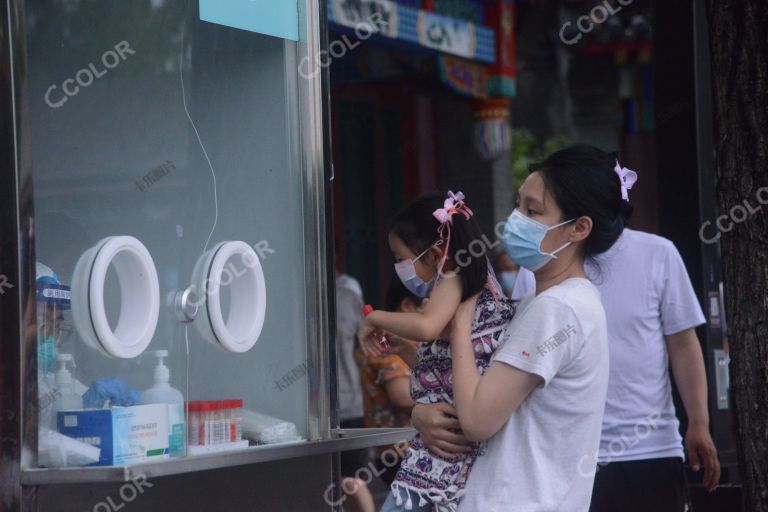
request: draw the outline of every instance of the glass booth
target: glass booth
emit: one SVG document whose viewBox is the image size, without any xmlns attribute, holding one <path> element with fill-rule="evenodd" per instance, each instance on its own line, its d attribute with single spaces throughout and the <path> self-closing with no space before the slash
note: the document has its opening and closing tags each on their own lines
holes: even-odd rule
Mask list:
<svg viewBox="0 0 768 512">
<path fill-rule="evenodd" d="M 9 193 L 17 203 L 1 227 L 18 248 L 12 282 L 18 283 L 18 330 L 3 331 L 24 341 L 18 351 L 21 431 L 20 484 L 30 486 L 67 482 L 120 481 L 129 478 L 131 466 L 159 476 L 387 443 L 394 434 L 339 435 L 333 416 L 332 296 L 326 235 L 327 185 L 331 177 L 324 160 L 322 75 L 303 77 L 298 64 L 321 49 L 321 9 L 316 1 L 281 2 L 242 0 L 155 0 L 122 2 L 10 0 L 3 43 L 7 51 L 4 131 Z"/>
</svg>

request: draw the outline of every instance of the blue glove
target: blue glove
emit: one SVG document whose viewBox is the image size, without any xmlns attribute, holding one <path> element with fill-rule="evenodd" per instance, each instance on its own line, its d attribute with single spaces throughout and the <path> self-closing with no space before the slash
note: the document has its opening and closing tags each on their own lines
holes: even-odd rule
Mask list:
<svg viewBox="0 0 768 512">
<path fill-rule="evenodd" d="M 138 405 L 140 398 L 141 390 L 128 389 L 124 382 L 121 378 L 101 379 L 93 381 L 90 387 L 83 396 L 84 408 L 103 408 L 105 402 L 108 400 L 111 406 L 129 406 Z"/>
</svg>

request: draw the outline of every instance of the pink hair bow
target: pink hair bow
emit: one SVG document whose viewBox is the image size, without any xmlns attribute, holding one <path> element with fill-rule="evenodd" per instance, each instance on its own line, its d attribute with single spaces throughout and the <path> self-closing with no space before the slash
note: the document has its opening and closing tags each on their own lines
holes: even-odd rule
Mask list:
<svg viewBox="0 0 768 512">
<path fill-rule="evenodd" d="M 620 166 L 619 162 L 617 161 L 614 170 L 619 177 L 621 186 L 622 199 L 629 202 L 629 197 L 628 192 L 638 180 L 638 176 L 637 173 L 625 167 Z"/>
<path fill-rule="evenodd" d="M 474 213 L 467 207 L 463 201 L 465 197 L 463 193 L 459 192 L 455 194 L 450 190 L 447 197 L 444 202 L 444 207 L 436 210 L 433 212 L 433 216 L 442 224 L 448 222 L 452 222 L 451 217 L 454 215 L 459 214 L 463 215 L 466 219 L 470 219 Z"/>
<path fill-rule="evenodd" d="M 441 224 L 438 230 L 438 234 L 441 240 L 445 242 L 444 252 L 438 270 L 438 276 L 440 275 L 444 266 L 446 260 L 449 253 L 451 235 L 452 215 L 461 214 L 468 220 L 473 216 L 472 210 L 467 207 L 463 201 L 465 196 L 461 191 L 455 194 L 451 191 L 449 191 L 443 207 L 434 211 L 433 215 Z"/>
</svg>

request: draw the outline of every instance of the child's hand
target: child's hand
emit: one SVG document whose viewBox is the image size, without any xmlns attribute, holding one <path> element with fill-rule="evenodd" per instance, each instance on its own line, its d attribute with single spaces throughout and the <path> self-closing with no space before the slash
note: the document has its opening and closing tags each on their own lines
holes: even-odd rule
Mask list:
<svg viewBox="0 0 768 512">
<path fill-rule="evenodd" d="M 357 334 L 360 345 L 365 355 L 369 357 L 375 357 L 380 356 L 388 352 L 382 345 L 380 341 L 384 333 L 378 329 L 369 321 L 368 317 L 365 318 Z"/>
</svg>

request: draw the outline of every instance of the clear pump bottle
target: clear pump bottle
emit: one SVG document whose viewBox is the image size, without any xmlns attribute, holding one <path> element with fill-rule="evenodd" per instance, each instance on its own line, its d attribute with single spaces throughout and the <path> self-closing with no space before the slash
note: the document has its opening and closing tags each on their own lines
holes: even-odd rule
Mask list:
<svg viewBox="0 0 768 512">
<path fill-rule="evenodd" d="M 57 363 L 60 365 L 54 377 L 56 398 L 53 405 L 53 414 L 56 415 L 59 411 L 78 410 L 83 408 L 83 402 L 82 398 L 75 390 L 74 380 L 71 373 L 66 367 L 66 363 L 71 362 L 74 368 L 74 360 L 72 354 L 59 354 L 56 359 Z"/>
<path fill-rule="evenodd" d="M 168 350 L 158 350 L 153 353 L 158 359 L 158 363 L 154 370 L 154 385 L 142 393 L 140 400 L 141 404 L 167 404 L 169 415 L 168 421 L 170 430 L 169 435 L 169 453 L 172 457 L 184 455 L 185 445 L 184 402 L 183 394 L 178 390 L 170 386 L 170 373 L 168 367 L 164 365 L 163 359 L 168 356 Z"/>
</svg>

